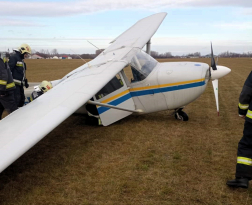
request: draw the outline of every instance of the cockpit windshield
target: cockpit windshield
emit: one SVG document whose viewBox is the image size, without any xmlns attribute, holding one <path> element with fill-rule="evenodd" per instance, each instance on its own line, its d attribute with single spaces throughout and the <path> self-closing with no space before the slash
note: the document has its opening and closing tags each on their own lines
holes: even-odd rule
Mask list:
<svg viewBox="0 0 252 205">
<path fill-rule="evenodd" d="M 124 72 L 130 74 L 128 75 L 126 74 L 130 81 L 131 83 L 136 82 L 144 80 L 151 72 L 157 64 L 157 61 L 149 55 L 147 54 L 143 51 L 139 50 L 139 52 L 137 52 L 131 60 L 130 63 L 130 68 L 128 67 L 125 69 L 128 71 Z"/>
</svg>

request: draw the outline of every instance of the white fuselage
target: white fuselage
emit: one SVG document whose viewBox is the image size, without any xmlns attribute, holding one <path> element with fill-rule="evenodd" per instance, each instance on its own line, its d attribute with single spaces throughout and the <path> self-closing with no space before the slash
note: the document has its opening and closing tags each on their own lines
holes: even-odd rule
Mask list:
<svg viewBox="0 0 252 205">
<path fill-rule="evenodd" d="M 158 63 L 151 73 L 143 80 L 138 82 L 130 83 L 126 78 L 123 70 L 120 75 L 124 78 L 124 81 L 127 85 L 129 93 L 132 98 L 135 105 L 135 109 L 143 110 L 143 113 L 148 113 L 160 111 L 165 110 L 171 110 L 179 108 L 184 106 L 190 103 L 199 97 L 204 91 L 206 87 L 207 83 L 209 79 L 209 65 L 204 63 L 192 62 L 171 62 L 167 63 Z M 123 99 L 124 95 L 117 92 L 111 93 L 109 99 L 106 100 L 106 103 L 111 104 L 115 101 L 120 101 L 120 97 L 122 99 L 119 105 L 119 107 L 125 103 Z M 75 112 L 79 113 L 86 113 L 85 105 Z M 30 93 L 34 90 L 30 89 L 25 90 L 26 97 L 30 97 Z M 104 101 L 99 100 L 100 103 Z"/>
<path fill-rule="evenodd" d="M 157 65 L 150 75 L 144 80 L 136 83 L 130 84 L 130 92 L 136 106 L 136 109 L 144 110 L 144 113 L 148 113 L 155 112 L 163 110 L 170 110 L 182 107 L 190 103 L 199 97 L 205 90 L 208 79 L 205 77 L 208 76 L 209 65 L 204 63 L 184 62 L 171 62 L 169 63 L 158 63 Z"/>
</svg>

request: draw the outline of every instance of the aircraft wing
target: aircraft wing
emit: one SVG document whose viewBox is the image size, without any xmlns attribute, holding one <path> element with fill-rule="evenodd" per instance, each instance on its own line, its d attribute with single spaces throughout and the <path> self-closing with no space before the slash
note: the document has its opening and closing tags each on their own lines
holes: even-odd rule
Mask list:
<svg viewBox="0 0 252 205">
<path fill-rule="evenodd" d="M 95 59 L 69 73 L 52 89 L 27 105 L 15 111 L 0 121 L 0 172 L 1 172 L 23 154 L 33 146 L 57 126 L 84 104 L 102 88 L 119 72 L 128 64 L 126 56 L 129 55 L 135 46 L 139 46 L 141 41 L 141 45 L 143 44 L 143 40 L 135 40 L 135 43 L 125 43 L 123 47 L 121 47 L 116 50 L 109 48 L 114 46 L 122 45 L 124 39 L 127 39 L 127 36 L 132 37 L 134 32 L 138 31 L 136 28 L 139 22 L 119 37 L 106 51 Z M 154 18 L 157 25 L 152 27 L 141 34 L 147 42 L 149 39 L 155 32 L 165 16 L 165 13 L 160 13 L 144 19 L 153 23 L 152 18 Z M 140 21 L 140 26 L 144 23 Z"/>
<path fill-rule="evenodd" d="M 117 49 L 124 46 L 138 47 L 138 48 L 142 49 L 155 33 L 158 28 L 167 14 L 167 13 L 164 12 L 162 13 L 155 14 L 140 20 L 110 43 L 114 43 L 113 44 L 105 50 L 105 52 Z"/>
<path fill-rule="evenodd" d="M 93 96 L 113 77 L 123 68 L 127 65 L 127 62 L 121 61 L 123 62 L 110 62 L 98 67 L 88 68 L 68 78 L 59 84 L 54 88 L 35 100 L 14 112 L 9 115 L 0 122 L 0 172 L 2 171 L 19 157 L 39 141 L 52 130 L 84 104 Z"/>
</svg>

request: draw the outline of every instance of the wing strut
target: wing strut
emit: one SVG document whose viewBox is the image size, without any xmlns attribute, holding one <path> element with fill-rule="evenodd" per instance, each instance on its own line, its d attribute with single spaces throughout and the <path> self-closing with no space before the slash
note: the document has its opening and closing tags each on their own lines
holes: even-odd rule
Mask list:
<svg viewBox="0 0 252 205">
<path fill-rule="evenodd" d="M 144 113 L 143 111 L 139 109 L 140 110 L 132 110 L 128 109 L 115 106 L 103 103 L 95 102 L 90 100 L 86 103 L 96 105 L 104 107 L 107 107 L 120 110 L 131 112 L 138 113 Z"/>
<path fill-rule="evenodd" d="M 150 55 L 150 50 L 151 52 L 150 48 L 151 50 L 151 39 L 147 42 L 146 47 L 146 53 Z"/>
</svg>

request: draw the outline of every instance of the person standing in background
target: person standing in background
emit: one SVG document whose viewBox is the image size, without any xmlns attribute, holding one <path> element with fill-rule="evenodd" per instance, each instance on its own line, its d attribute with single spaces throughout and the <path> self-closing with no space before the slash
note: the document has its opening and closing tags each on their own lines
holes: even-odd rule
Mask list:
<svg viewBox="0 0 252 205">
<path fill-rule="evenodd" d="M 24 61 L 25 58 L 28 58 L 29 54 L 31 54 L 31 49 L 29 45 L 27 44 L 22 44 L 18 49 L 14 50 L 14 54 L 10 56 L 9 62 L 9 66 L 11 70 L 13 78 L 13 80 L 16 86 L 15 93 L 15 97 L 16 103 L 18 107 L 22 107 L 23 106 L 25 101 L 24 88 L 23 89 L 24 85 L 27 89 L 29 86 L 28 81 L 26 77 L 26 69 L 27 69 L 26 65 Z"/>
<path fill-rule="evenodd" d="M 7 57 L 9 57 L 5 54 L 2 54 L 0 57 L 0 119 L 2 119 L 2 114 L 5 108 L 9 114 L 10 113 L 16 110 L 19 107 L 17 107 L 14 95 L 14 90 L 16 89 L 9 66 L 7 62 L 8 61 Z"/>
</svg>

